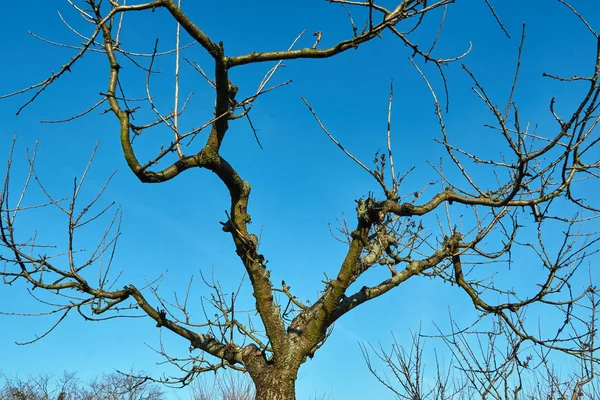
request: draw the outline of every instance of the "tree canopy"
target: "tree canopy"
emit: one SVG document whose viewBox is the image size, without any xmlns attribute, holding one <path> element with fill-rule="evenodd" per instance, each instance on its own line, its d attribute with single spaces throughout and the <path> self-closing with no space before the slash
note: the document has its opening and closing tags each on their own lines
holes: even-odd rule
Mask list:
<svg viewBox="0 0 600 400">
<path fill-rule="evenodd" d="M 122 338 L 137 339 L 160 327 L 161 340 L 154 348 L 172 367 L 162 380 L 186 386 L 199 374 L 226 368 L 247 372 L 255 384 L 258 399 L 293 399 L 300 366 L 326 353 L 342 377 L 350 376 L 347 353 L 360 353 L 336 332 L 379 339 L 391 329 L 407 329 L 416 319 L 433 320 L 441 336 L 470 331 L 476 336 L 504 335 L 507 347 L 501 364 L 523 366 L 530 357 L 545 359 L 550 352 L 573 357 L 587 366 L 596 364 L 594 258 L 597 249 L 598 129 L 600 50 L 598 5 L 549 2 L 544 7 L 516 2 L 403 1 L 389 2 L 335 0 L 297 5 L 262 4 L 197 5 L 165 0 L 138 2 L 88 0 L 66 2 L 57 21 L 66 32 L 44 31 L 48 4 L 32 10 L 11 4 L 8 13 L 28 16 L 36 46 L 16 45 L 13 62 L 3 65 L 3 106 L 19 116 L 2 118 L 19 137 L 7 151 L 8 166 L 0 204 L 1 274 L 11 293 L 21 293 L 1 311 L 54 317 L 46 330 L 35 325 L 23 343 L 35 343 L 79 317 L 101 326 L 106 342 L 92 345 L 109 348 Z M 42 114 L 47 125 L 39 146 L 29 140 L 40 131 L 29 116 Z M 29 150 L 25 163 L 20 148 L 23 135 Z M 26 293 L 40 303 L 33 306 L 22 296 Z M 327 354 L 329 342 L 343 343 Z"/>
</svg>

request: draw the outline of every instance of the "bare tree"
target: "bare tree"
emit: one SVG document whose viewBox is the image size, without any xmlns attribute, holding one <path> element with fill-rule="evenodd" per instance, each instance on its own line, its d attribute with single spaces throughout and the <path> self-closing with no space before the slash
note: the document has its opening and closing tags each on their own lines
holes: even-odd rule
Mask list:
<svg viewBox="0 0 600 400">
<path fill-rule="evenodd" d="M 75 45 L 76 54 L 45 80 L 3 97 L 30 94 L 18 112 L 34 101 L 87 54 L 100 53 L 108 66 L 106 91 L 90 109 L 69 119 L 77 118 L 105 103 L 118 123 L 122 153 L 132 173 L 142 183 L 163 183 L 196 168 L 212 171 L 226 187 L 231 200 L 221 228 L 228 233 L 251 284 L 259 322 L 235 308 L 236 293 L 229 297 L 216 281 L 206 280 L 215 293 L 209 300 L 217 315 L 205 313 L 205 321 L 192 321 L 189 311 L 189 292 L 169 302 L 158 293 L 158 282 L 118 285 L 110 268 L 119 230 L 118 209 L 94 250 L 83 258 L 73 240 L 86 224 L 103 219 L 111 207 L 98 206 L 98 195 L 85 205 L 80 204 L 83 177 L 74 183 L 72 195 L 66 201 L 55 198 L 38 182 L 48 199 L 44 204 L 30 205 L 22 201 L 30 182 L 37 179 L 32 154 L 29 175 L 23 192 L 12 200 L 9 164 L 0 202 L 0 232 L 4 282 L 26 281 L 35 291 L 58 296 L 55 302 L 42 299 L 58 317 L 57 325 L 73 310 L 87 319 L 104 319 L 142 312 L 161 328 L 190 342 L 190 358 L 180 359 L 158 349 L 172 363 L 182 368 L 181 384 L 190 383 L 198 373 L 225 367 L 247 372 L 256 386 L 256 399 L 295 399 L 295 382 L 300 366 L 324 344 L 336 321 L 360 305 L 376 299 L 418 275 L 434 278 L 455 286 L 470 299 L 479 321 L 491 321 L 513 336 L 512 352 L 530 344 L 596 362 L 594 332 L 579 315 L 579 302 L 596 289 L 572 284 L 571 279 L 597 247 L 598 236 L 589 229 L 598 214 L 598 206 L 580 196 L 581 189 L 598 183 L 598 121 L 600 61 L 600 37 L 583 16 L 565 2 L 565 18 L 578 18 L 598 45 L 586 75 L 568 78 L 547 74 L 550 79 L 586 86 L 569 110 L 556 110 L 554 98 L 549 106 L 556 125 L 539 132 L 520 118 L 514 95 L 519 75 L 519 61 L 505 108 L 498 107 L 477 77 L 466 68 L 474 90 L 493 120 L 489 127 L 495 146 L 482 154 L 471 151 L 469 144 L 454 144 L 444 122 L 443 103 L 419 65 L 426 62 L 436 65 L 445 83 L 444 66 L 465 57 L 441 58 L 434 55 L 440 29 L 431 43 L 419 43 L 415 32 L 432 28 L 422 22 L 435 17 L 443 22 L 453 0 L 405 0 L 392 2 L 329 0 L 347 9 L 353 34 L 327 47 L 321 45 L 322 32 L 316 32 L 314 41 L 297 49 L 301 34 L 287 50 L 259 51 L 232 56 L 185 13 L 175 0 L 137 2 L 89 0 L 68 2 L 85 21 L 81 31 L 68 24 L 82 43 Z M 339 237 L 348 247 L 334 277 L 327 278 L 317 298 L 309 303 L 294 295 L 289 284 L 274 285 L 258 235 L 249 231 L 251 186 L 221 152 L 231 122 L 246 119 L 252 128 L 251 111 L 255 100 L 281 85 L 269 86 L 272 76 L 285 60 L 329 58 L 360 47 L 373 39 L 390 35 L 409 50 L 414 67 L 424 80 L 424 89 L 430 92 L 441 131 L 439 142 L 448 155 L 443 163 L 430 163 L 437 175 L 437 184 L 424 184 L 418 192 L 405 193 L 402 184 L 411 171 L 396 171 L 391 143 L 392 90 L 390 90 L 386 152 L 376 155 L 374 168 L 368 166 L 353 155 L 329 132 L 307 100 L 303 100 L 321 128 L 341 150 L 375 180 L 380 193 L 369 192 L 357 201 L 353 227 L 342 220 Z M 179 74 L 183 50 L 180 27 L 207 56 L 211 66 L 207 74 L 199 63 L 187 60 L 215 92 L 213 116 L 185 131 L 178 120 L 188 104 L 179 97 Z M 144 54 L 125 47 L 120 38 L 127 25 L 127 15 L 150 13 L 158 10 L 178 23 L 174 50 Z M 37 207 L 56 207 L 68 220 L 67 244 L 62 252 L 52 253 L 34 235 L 26 237 L 18 230 L 18 216 Z M 165 57 L 174 57 L 174 106 L 166 113 L 151 91 L 156 64 Z M 231 80 L 230 71 L 265 62 L 274 63 L 255 90 L 240 88 Z M 513 259 L 535 260 L 538 266 L 529 285 L 519 289 L 489 272 L 514 273 Z M 541 304 L 565 319 L 553 332 L 541 332 L 524 318 L 526 310 Z M 163 144 L 150 158 L 136 150 L 136 138 L 163 127 Z M 378 265 L 389 269 L 389 278 L 371 282 L 365 272 Z M 145 99 L 138 103 L 129 90 L 137 82 L 145 87 Z M 490 1 L 490 20 L 504 27 Z M 138 67 L 139 76 L 129 73 L 123 65 Z M 96 265 L 100 273 L 96 279 L 88 272 Z M 203 143 L 199 133 L 208 130 Z"/>
<path fill-rule="evenodd" d="M 521 342 L 516 334 L 501 324 L 495 324 L 491 330 L 484 332 L 471 332 L 459 328 L 455 321 L 451 321 L 452 331 L 438 335 L 446 344 L 450 357 L 444 357 L 444 352 L 434 351 L 434 357 L 428 357 L 426 341 L 431 339 L 420 331 L 412 336 L 411 346 L 407 349 L 394 338 L 391 349 L 361 346 L 368 368 L 375 377 L 399 399 L 425 400 L 480 399 L 504 400 L 535 399 L 560 400 L 597 399 L 600 395 L 598 376 L 598 366 L 593 347 L 587 348 L 588 355 L 578 358 L 561 358 L 543 346 L 534 344 L 519 348 L 513 344 Z M 595 325 L 598 300 L 596 294 L 589 294 L 588 299 L 591 312 L 590 322 Z M 377 370 L 377 358 L 384 367 L 384 373 Z M 427 365 L 427 359 L 436 361 Z M 375 360 L 371 357 L 372 352 L 376 355 Z M 595 333 L 595 326 L 590 329 Z"/>
<path fill-rule="evenodd" d="M 231 400 L 255 400 L 255 392 L 253 383 L 248 379 L 247 375 L 234 374 L 230 371 L 227 373 L 222 375 L 214 374 L 214 376 L 207 374 L 203 374 L 195 380 L 191 386 L 191 391 L 193 400 L 208 400 L 212 399 Z"/>
<path fill-rule="evenodd" d="M 143 375 L 143 372 L 137 372 L 131 371 L 127 373 L 122 373 L 116 372 L 108 374 L 103 374 L 95 378 L 89 383 L 89 387 L 82 390 L 82 398 L 86 399 L 129 400 L 161 400 L 165 398 L 165 394 L 157 384 L 146 378 L 137 377 L 136 375 Z"/>
<path fill-rule="evenodd" d="M 5 400 L 161 400 L 165 399 L 164 393 L 156 383 L 143 379 L 136 378 L 129 374 L 123 374 L 115 372 L 108 374 L 103 374 L 94 378 L 86 384 L 82 383 L 73 373 L 64 373 L 60 379 L 51 375 L 45 374 L 25 379 L 3 376 L 3 382 L 0 388 L 0 397 Z"/>
<path fill-rule="evenodd" d="M 27 379 L 11 378 L 3 376 L 3 384 L 0 390 L 0 394 L 3 399 L 12 400 L 43 400 L 73 398 L 73 395 L 79 391 L 77 379 L 74 374 L 65 373 L 60 379 L 56 380 L 52 375 L 46 374 L 42 374 L 36 377 L 30 377 Z"/>
</svg>

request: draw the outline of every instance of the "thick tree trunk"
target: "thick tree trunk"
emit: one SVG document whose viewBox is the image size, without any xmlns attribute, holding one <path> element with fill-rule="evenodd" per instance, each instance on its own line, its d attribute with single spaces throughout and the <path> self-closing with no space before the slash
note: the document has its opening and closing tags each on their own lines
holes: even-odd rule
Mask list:
<svg viewBox="0 0 600 400">
<path fill-rule="evenodd" d="M 267 375 L 263 376 L 261 380 L 255 381 L 256 395 L 255 400 L 295 400 L 295 388 L 296 372 L 286 371 L 279 371 L 275 370 Z"/>
</svg>

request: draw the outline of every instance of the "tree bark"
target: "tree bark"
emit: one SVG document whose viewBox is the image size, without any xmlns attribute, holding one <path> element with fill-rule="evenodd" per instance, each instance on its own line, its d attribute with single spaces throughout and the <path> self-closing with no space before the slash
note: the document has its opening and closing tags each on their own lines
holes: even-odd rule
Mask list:
<svg viewBox="0 0 600 400">
<path fill-rule="evenodd" d="M 273 369 L 269 373 L 254 379 L 256 394 L 255 400 L 295 400 L 295 383 L 297 375 L 297 370 L 279 369 Z"/>
</svg>

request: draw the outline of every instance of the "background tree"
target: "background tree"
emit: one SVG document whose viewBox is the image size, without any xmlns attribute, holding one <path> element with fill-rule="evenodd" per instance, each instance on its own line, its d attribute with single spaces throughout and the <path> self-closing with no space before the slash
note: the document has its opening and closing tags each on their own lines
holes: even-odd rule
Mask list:
<svg viewBox="0 0 600 400">
<path fill-rule="evenodd" d="M 488 332 L 465 332 L 454 325 L 455 331 L 439 336 L 447 343 L 450 357 L 444 357 L 445 353 L 428 349 L 426 342 L 432 338 L 419 332 L 413 334 L 411 346 L 405 346 L 394 338 L 391 349 L 371 346 L 362 348 L 368 367 L 372 374 L 399 399 L 445 400 L 490 399 L 499 400 L 522 399 L 545 399 L 549 400 L 572 399 L 597 399 L 600 395 L 598 384 L 598 366 L 594 356 L 594 349 L 590 348 L 588 356 L 579 358 L 579 365 L 565 368 L 565 359 L 559 361 L 540 346 L 529 346 L 525 349 L 520 349 L 518 357 L 514 353 L 513 343 L 519 341 L 512 332 L 502 331 L 503 327 L 498 325 Z M 378 358 L 385 367 L 383 371 L 376 368 Z M 432 358 L 425 353 L 434 353 Z M 428 364 L 431 359 L 436 361 Z"/>
<path fill-rule="evenodd" d="M 214 293 L 209 297 L 201 323 L 192 318 L 191 281 L 187 293 L 168 299 L 158 291 L 161 279 L 122 284 L 110 271 L 119 231 L 118 210 L 101 234 L 97 246 L 83 256 L 74 238 L 92 223 L 104 219 L 110 207 L 98 206 L 99 194 L 86 202 L 81 188 L 89 169 L 75 182 L 69 200 L 56 199 L 38 180 L 32 156 L 24 190 L 13 201 L 9 166 L 1 201 L 0 232 L 5 283 L 27 282 L 33 296 L 48 304 L 60 323 L 72 310 L 91 320 L 144 315 L 190 344 L 189 358 L 172 357 L 161 347 L 158 351 L 184 372 L 178 382 L 187 384 L 199 373 L 227 367 L 248 372 L 255 384 L 257 399 L 294 399 L 298 368 L 324 344 L 337 319 L 416 277 L 429 277 L 455 286 L 472 305 L 482 330 L 495 323 L 514 335 L 509 356 L 518 360 L 522 348 L 531 343 L 544 349 L 595 360 L 594 330 L 589 323 L 589 309 L 577 307 L 580 300 L 595 292 L 594 286 L 571 283 L 588 256 L 594 252 L 598 238 L 590 229 L 598 210 L 589 195 L 597 181 L 597 115 L 600 71 L 599 38 L 593 26 L 565 2 L 565 18 L 577 18 L 595 43 L 585 74 L 566 78 L 549 74 L 547 78 L 583 86 L 568 104 L 559 108 L 553 98 L 548 108 L 555 121 L 539 130 L 521 118 L 516 101 L 524 26 L 513 83 L 503 107 L 499 107 L 472 71 L 464 67 L 475 92 L 487 109 L 485 148 L 471 146 L 478 136 L 451 140 L 443 115 L 449 101 L 439 100 L 436 89 L 419 66 L 429 62 L 441 73 L 440 89 L 445 88 L 445 66 L 468 54 L 468 46 L 452 58 L 435 57 L 442 24 L 455 2 L 406 0 L 390 4 L 333 0 L 348 10 L 351 36 L 335 41 L 318 31 L 309 44 L 300 34 L 287 50 L 228 52 L 229 45 L 219 42 L 172 0 L 132 3 L 88 0 L 80 3 L 68 2 L 82 18 L 81 26 L 66 25 L 83 41 L 75 46 L 75 55 L 47 78 L 34 85 L 7 95 L 31 94 L 18 111 L 33 103 L 47 88 L 78 65 L 83 57 L 97 52 L 104 57 L 108 86 L 94 105 L 70 120 L 105 105 L 117 122 L 122 153 L 130 170 L 143 183 L 163 183 L 189 174 L 188 170 L 204 169 L 213 173 L 230 194 L 221 230 L 229 234 L 248 277 L 258 319 L 236 305 L 244 285 L 232 295 L 212 279 L 204 279 Z M 260 230 L 250 232 L 250 184 L 235 167 L 235 156 L 226 158 L 223 147 L 230 123 L 246 121 L 260 146 L 260 139 L 252 121 L 252 106 L 259 97 L 288 82 L 268 86 L 283 61 L 340 56 L 384 35 L 408 48 L 411 62 L 431 97 L 442 135 L 437 139 L 447 154 L 442 161 L 429 160 L 437 181 L 424 180 L 416 191 L 406 184 L 412 168 L 394 163 L 391 141 L 391 109 L 393 95 L 390 89 L 386 151 L 377 154 L 372 168 L 353 155 L 330 133 L 308 101 L 303 100 L 326 135 L 374 179 L 357 202 L 353 223 L 341 222 L 337 237 L 348 246 L 332 275 L 330 270 L 317 297 L 309 302 L 297 297 L 286 282 L 274 285 L 266 255 L 260 251 Z M 52 251 L 35 236 L 17 229 L 23 213 L 51 206 L 68 219 L 66 249 Z M 182 60 L 187 62 L 214 91 L 212 115 L 184 126 L 180 120 L 189 103 L 179 96 Z M 144 17 L 151 24 L 156 15 L 178 22 L 174 51 L 159 51 L 158 39 L 147 55 L 126 47 L 129 17 L 134 30 Z M 174 101 L 168 105 L 152 95 L 158 69 L 164 67 L 166 58 L 174 58 Z M 551 309 L 563 322 L 550 331 L 539 332 L 536 324 L 525 319 L 525 312 L 540 305 Z M 274 63 L 254 91 L 235 81 L 234 73 L 268 61 Z M 28 185 L 36 180 L 48 200 L 38 205 L 25 202 Z M 310 258 L 300 233 L 297 252 L 289 257 L 305 256 L 307 266 L 319 262 Z M 497 21 L 499 30 L 505 29 L 492 4 L 487 2 L 489 22 Z M 202 63 L 182 57 L 182 51 L 204 52 Z M 510 277 L 517 268 L 531 279 L 517 284 Z M 182 45 L 180 27 L 196 45 L 190 48 Z M 305 162 L 327 164 L 327 159 L 315 160 L 307 153 Z M 292 203 L 294 197 L 288 193 L 281 201 Z M 423 30 L 433 39 L 423 39 Z M 161 131 L 160 139 L 150 132 Z M 143 137 L 150 139 L 138 148 Z"/>
<path fill-rule="evenodd" d="M 78 379 L 75 373 L 65 373 L 59 378 L 46 374 L 35 376 L 30 376 L 26 379 L 3 376 L 0 397 L 5 400 L 165 400 L 165 396 L 158 384 L 147 380 L 131 377 L 134 371 L 130 371 L 130 375 L 121 374 L 116 372 L 100 375 L 85 383 Z"/>
<path fill-rule="evenodd" d="M 208 400 L 212 399 L 227 400 L 255 400 L 255 394 L 254 385 L 246 375 L 233 374 L 230 370 L 227 375 L 209 374 L 203 374 L 196 379 L 191 386 L 192 398 L 195 400 Z"/>
</svg>

